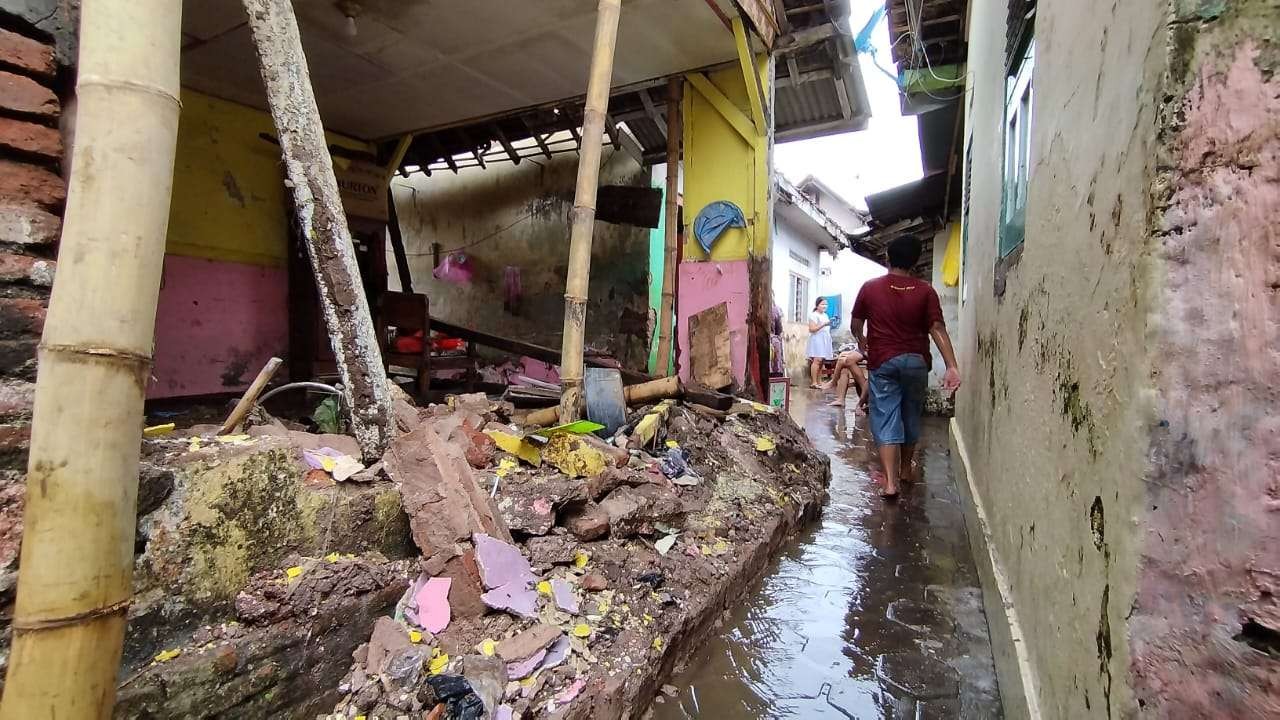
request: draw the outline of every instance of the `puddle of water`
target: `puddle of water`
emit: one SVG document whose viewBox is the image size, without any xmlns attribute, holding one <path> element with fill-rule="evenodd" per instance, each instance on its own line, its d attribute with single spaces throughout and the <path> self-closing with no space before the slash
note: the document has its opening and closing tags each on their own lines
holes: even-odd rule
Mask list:
<svg viewBox="0 0 1280 720">
<path fill-rule="evenodd" d="M 911 489 L 897 505 L 884 505 L 875 493 L 869 474 L 873 457 L 863 417 L 836 411 L 803 391 L 793 393 L 792 416 L 803 418 L 814 444 L 832 458 L 830 497 L 819 523 L 797 536 L 708 641 L 691 658 L 685 671 L 672 681 L 679 693 L 653 706 L 654 720 L 909 717 L 1000 717 L 992 666 L 986 678 L 959 680 L 950 656 L 987 653 L 977 675 L 991 662 L 985 622 L 968 634 L 981 637 L 964 641 L 946 599 L 953 585 L 962 584 L 971 593 L 976 582 L 946 462 L 945 423 L 929 421 L 924 443 L 925 482 Z"/>
</svg>

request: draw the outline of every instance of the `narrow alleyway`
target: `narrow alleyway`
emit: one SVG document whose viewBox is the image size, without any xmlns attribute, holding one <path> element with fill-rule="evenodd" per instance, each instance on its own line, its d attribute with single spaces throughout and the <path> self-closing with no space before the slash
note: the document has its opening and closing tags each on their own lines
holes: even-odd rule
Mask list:
<svg viewBox="0 0 1280 720">
<path fill-rule="evenodd" d="M 833 479 L 820 524 L 798 537 L 704 647 L 692 657 L 686 670 L 673 681 L 678 692 L 653 707 L 656 720 L 712 718 L 999 718 L 1001 712 L 980 588 L 966 538 L 960 502 L 950 472 L 945 421 L 928 418 L 923 445 L 924 482 L 908 490 L 897 505 L 884 505 L 875 494 L 869 477 L 874 455 L 864 416 L 838 412 L 804 393 L 793 393 L 793 415 L 804 424 L 818 449 L 831 455 Z"/>
</svg>

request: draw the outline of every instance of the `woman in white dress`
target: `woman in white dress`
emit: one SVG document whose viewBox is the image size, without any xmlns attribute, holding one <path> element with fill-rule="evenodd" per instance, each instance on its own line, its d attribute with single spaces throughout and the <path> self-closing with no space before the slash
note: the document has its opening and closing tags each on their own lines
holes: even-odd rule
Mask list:
<svg viewBox="0 0 1280 720">
<path fill-rule="evenodd" d="M 827 303 L 825 298 L 819 298 L 808 320 L 809 336 L 806 353 L 810 362 L 811 388 L 820 389 L 819 381 L 822 362 L 832 360 L 834 356 L 830 328 L 831 320 L 827 313 Z"/>
</svg>

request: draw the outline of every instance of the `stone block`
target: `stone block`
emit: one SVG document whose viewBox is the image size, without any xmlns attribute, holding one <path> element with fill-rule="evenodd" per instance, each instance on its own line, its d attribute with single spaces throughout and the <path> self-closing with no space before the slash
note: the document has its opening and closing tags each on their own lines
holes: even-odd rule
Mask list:
<svg viewBox="0 0 1280 720">
<path fill-rule="evenodd" d="M 59 240 L 61 228 L 61 220 L 56 216 L 35 206 L 13 203 L 3 197 L 0 201 L 0 242 L 17 245 L 32 246 L 52 245 Z"/>
<path fill-rule="evenodd" d="M 12 204 L 33 204 L 49 209 L 60 209 L 66 199 L 66 184 L 60 176 L 45 168 L 27 163 L 0 159 L 0 199 Z M 1 97 L 4 89 L 0 89 Z"/>
<path fill-rule="evenodd" d="M 0 422 L 9 423 L 24 423 L 30 421 L 34 397 L 34 383 L 17 380 L 0 383 Z"/>
<path fill-rule="evenodd" d="M 52 79 L 56 71 L 56 66 L 53 47 L 38 40 L 0 28 L 0 63 L 27 73 L 47 79 Z"/>
<path fill-rule="evenodd" d="M 63 150 L 62 137 L 57 129 L 21 120 L 0 117 L 0 149 L 6 149 L 40 156 L 48 160 L 56 161 L 61 159 Z"/>
<path fill-rule="evenodd" d="M 580 540 L 587 541 L 599 539 L 608 534 L 610 528 L 609 519 L 609 514 L 599 506 L 593 503 L 585 503 L 565 511 L 561 524 Z"/>
<path fill-rule="evenodd" d="M 46 118 L 56 118 L 60 112 L 60 104 L 56 95 L 53 91 L 31 78 L 7 72 L 0 71 L 0 109 Z"/>
</svg>

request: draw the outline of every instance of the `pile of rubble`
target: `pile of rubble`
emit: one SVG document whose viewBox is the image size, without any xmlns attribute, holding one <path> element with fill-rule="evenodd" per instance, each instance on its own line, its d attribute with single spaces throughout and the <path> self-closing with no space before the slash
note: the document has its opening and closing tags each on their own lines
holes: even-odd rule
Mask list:
<svg viewBox="0 0 1280 720">
<path fill-rule="evenodd" d="M 418 408 L 401 393 L 395 397 L 397 436 L 381 460 L 365 466 L 350 436 L 312 433 L 257 412 L 243 435 L 220 435 L 204 425 L 169 431 L 144 440 L 137 565 L 117 717 L 315 716 L 445 718 L 619 717 L 647 706 L 672 672 L 800 523 L 817 514 L 829 476 L 828 461 L 785 414 L 745 400 L 717 409 L 669 398 L 630 410 L 619 433 L 603 439 L 592 422 L 532 430 L 512 406 L 479 394 L 450 397 L 448 404 Z"/>
<path fill-rule="evenodd" d="M 678 659 L 716 620 L 737 588 L 754 577 L 790 530 L 817 511 L 829 477 L 828 462 L 786 416 L 756 403 L 741 402 L 726 412 L 668 400 L 635 411 L 624 429 L 608 442 L 594 436 L 589 422 L 525 433 L 510 423 L 510 407 L 477 395 L 452 398 L 450 405 L 422 409 L 417 426 L 393 442 L 381 469 L 399 486 L 415 543 L 422 552 L 417 575 L 389 617 L 380 618 L 338 689 L 344 694 L 334 711 L 344 717 L 484 718 L 611 717 L 647 704 Z"/>
</svg>

